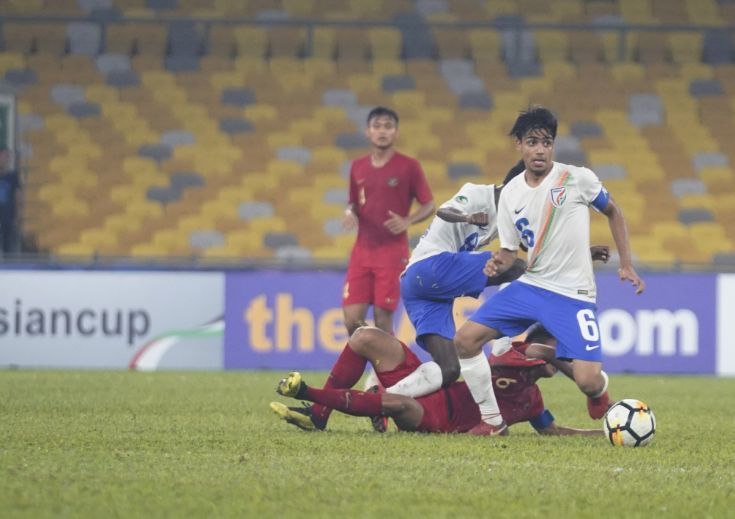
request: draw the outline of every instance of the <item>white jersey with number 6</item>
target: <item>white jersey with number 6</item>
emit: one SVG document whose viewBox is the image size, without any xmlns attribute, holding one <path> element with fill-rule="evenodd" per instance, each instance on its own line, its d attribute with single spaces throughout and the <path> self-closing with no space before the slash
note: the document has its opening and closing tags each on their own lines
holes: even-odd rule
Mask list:
<svg viewBox="0 0 735 519">
<path fill-rule="evenodd" d="M 596 175 L 589 169 L 555 162 L 550 172 L 540 185 L 531 188 L 526 182 L 524 174 L 519 175 L 505 185 L 498 209 L 498 229 L 501 247 L 516 251 L 522 241 L 528 248 L 528 268 L 519 281 L 546 289 L 578 300 L 595 302 L 596 296 L 596 287 L 590 252 L 590 206 L 604 209 L 609 196 Z"/>
<path fill-rule="evenodd" d="M 497 210 L 495 202 L 495 186 L 466 183 L 452 199 L 442 204 L 441 208 L 452 208 L 468 214 L 486 211 L 488 218 L 488 226 L 481 227 L 471 224 L 446 222 L 436 215 L 420 240 L 411 255 L 407 267 L 423 259 L 445 252 L 472 251 L 487 244 L 497 236 Z"/>
</svg>

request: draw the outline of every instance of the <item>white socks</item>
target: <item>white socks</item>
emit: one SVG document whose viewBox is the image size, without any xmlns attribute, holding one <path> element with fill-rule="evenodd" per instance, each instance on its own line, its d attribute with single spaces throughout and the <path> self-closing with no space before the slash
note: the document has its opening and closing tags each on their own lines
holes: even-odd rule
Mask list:
<svg viewBox="0 0 735 519">
<path fill-rule="evenodd" d="M 427 395 L 441 388 L 443 380 L 443 378 L 440 366 L 435 361 L 429 361 L 421 364 L 414 372 L 402 379 L 394 385 L 386 389 L 386 393 L 398 394 L 414 398 Z"/>
<path fill-rule="evenodd" d="M 481 350 L 480 353 L 474 357 L 463 359 L 459 359 L 461 369 L 461 373 L 475 401 L 478 405 L 481 413 L 482 420 L 491 425 L 496 426 L 501 424 L 503 420 L 493 390 L 490 365 L 484 353 Z"/>
<path fill-rule="evenodd" d="M 595 395 L 590 398 L 597 398 L 603 395 L 608 388 L 609 382 L 609 378 L 605 371 L 601 369 L 601 375 L 603 376 L 604 380 L 604 384 L 602 390 L 600 391 Z"/>
<path fill-rule="evenodd" d="M 510 350 L 512 346 L 512 342 L 510 337 L 507 336 L 497 339 L 492 342 L 492 354 L 496 356 L 502 356 Z"/>
</svg>

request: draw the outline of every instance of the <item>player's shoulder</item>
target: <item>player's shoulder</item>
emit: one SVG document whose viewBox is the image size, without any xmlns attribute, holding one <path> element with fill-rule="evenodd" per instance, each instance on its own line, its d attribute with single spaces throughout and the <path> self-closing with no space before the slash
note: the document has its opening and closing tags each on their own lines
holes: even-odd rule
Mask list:
<svg viewBox="0 0 735 519">
<path fill-rule="evenodd" d="M 469 182 L 463 184 L 459 190 L 452 199 L 447 201 L 446 204 L 459 203 L 460 205 L 473 204 L 479 204 L 484 205 L 488 203 L 488 199 L 493 195 L 494 186 L 486 184 L 477 184 Z"/>
<path fill-rule="evenodd" d="M 413 167 L 420 167 L 419 161 L 415 158 L 395 150 L 394 155 L 394 159 L 399 163 Z"/>
<path fill-rule="evenodd" d="M 491 184 L 480 184 L 469 182 L 465 182 L 460 189 L 460 191 L 474 192 L 479 193 L 489 193 L 494 191 L 495 186 Z"/>
<path fill-rule="evenodd" d="M 589 168 L 585 166 L 580 166 L 561 163 L 556 162 L 557 166 L 560 172 L 564 172 L 565 171 L 575 176 L 583 176 L 587 177 L 592 176 L 596 177 L 596 174 Z"/>
<path fill-rule="evenodd" d="M 352 163 L 353 167 L 360 165 L 363 165 L 369 163 L 371 159 L 371 154 L 367 154 L 353 159 Z"/>
<path fill-rule="evenodd" d="M 523 174 L 519 174 L 502 186 L 502 193 L 501 200 L 503 197 L 507 198 L 520 191 L 526 185 L 525 180 Z"/>
</svg>

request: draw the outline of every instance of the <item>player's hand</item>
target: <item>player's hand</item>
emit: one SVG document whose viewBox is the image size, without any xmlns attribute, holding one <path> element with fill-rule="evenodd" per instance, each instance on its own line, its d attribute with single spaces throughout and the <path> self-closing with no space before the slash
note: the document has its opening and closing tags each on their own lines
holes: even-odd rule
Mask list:
<svg viewBox="0 0 735 519">
<path fill-rule="evenodd" d="M 637 295 L 641 294 L 645 289 L 645 283 L 638 275 L 635 270 L 632 266 L 622 266 L 618 269 L 618 273 L 621 281 L 625 281 L 626 280 L 630 281 L 633 286 L 636 290 Z"/>
<path fill-rule="evenodd" d="M 388 212 L 390 216 L 383 224 L 386 228 L 394 234 L 400 234 L 406 231 L 409 226 L 409 222 L 408 218 L 399 215 L 389 210 Z"/>
<path fill-rule="evenodd" d="M 605 245 L 595 245 L 590 248 L 591 254 L 593 261 L 596 260 L 601 261 L 606 264 L 609 259 L 610 247 Z"/>
<path fill-rule="evenodd" d="M 497 275 L 503 272 L 503 264 L 499 257 L 497 253 L 494 253 L 492 257 L 486 262 L 483 272 L 487 277 L 492 277 Z"/>
<path fill-rule="evenodd" d="M 358 222 L 357 216 L 350 210 L 346 210 L 342 222 L 342 226 L 345 231 L 351 231 L 357 228 Z"/>
<path fill-rule="evenodd" d="M 466 223 L 482 227 L 488 225 L 488 216 L 486 212 L 477 212 L 467 216 Z"/>
</svg>

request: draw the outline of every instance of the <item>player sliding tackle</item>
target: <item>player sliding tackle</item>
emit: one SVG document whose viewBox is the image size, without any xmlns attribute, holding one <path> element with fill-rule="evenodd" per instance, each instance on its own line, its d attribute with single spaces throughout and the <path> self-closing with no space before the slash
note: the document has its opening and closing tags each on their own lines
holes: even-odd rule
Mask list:
<svg viewBox="0 0 735 519">
<path fill-rule="evenodd" d="M 452 433 L 462 433 L 470 431 L 481 423 L 480 412 L 464 382 L 454 382 L 442 389 L 418 398 L 388 393 L 365 392 L 346 388 L 341 389 L 331 388 L 319 389 L 308 386 L 299 373 L 293 372 L 280 382 L 276 392 L 285 396 L 306 400 L 356 416 L 368 416 L 381 415 L 391 417 L 400 430 L 409 431 Z M 542 435 L 602 435 L 602 430 L 576 429 L 557 425 L 551 412 L 545 408 L 540 389 L 536 383 L 539 378 L 553 376 L 555 368 L 541 360 L 529 359 L 513 348 L 500 356 L 490 355 L 489 362 L 494 368 L 493 382 L 502 414 L 509 425 L 527 421 Z M 335 365 L 330 376 L 338 378 L 350 387 L 358 382 L 367 361 L 372 364 L 381 383 L 388 387 L 420 366 L 420 361 L 407 346 L 394 337 L 375 327 L 361 327 L 352 336 L 342 353 L 352 359 L 350 364 Z M 279 402 L 272 402 L 271 409 L 286 421 L 306 430 L 316 430 L 314 424 L 306 415 L 299 413 Z"/>
<path fill-rule="evenodd" d="M 453 311 L 454 299 L 461 296 L 478 297 L 485 287 L 514 279 L 523 273 L 525 262 L 518 258 L 514 266 L 502 275 L 488 278 L 481 270 L 492 256 L 491 252 L 474 250 L 485 245 L 497 236 L 496 209 L 504 185 L 526 169 L 522 160 L 508 172 L 502 184 L 496 185 L 465 184 L 453 198 L 443 204 L 411 256 L 409 263 L 401 279 L 401 291 L 405 308 L 417 334 L 416 342 L 432 356 L 432 361 L 420 365 L 404 378 L 396 379 L 387 392 L 412 397 L 424 396 L 457 381 L 460 371 L 460 365 L 453 341 L 455 330 Z M 342 375 L 346 369 L 362 373 L 364 362 L 353 368 L 354 357 L 346 348 L 339 357 L 326 383 L 324 388 L 349 388 Z M 302 408 L 290 408 L 291 412 L 302 416 L 313 428 L 325 429 L 331 411 L 330 407 L 318 404 Z M 490 435 L 507 431 L 492 392 L 492 399 L 480 403 L 494 422 L 494 428 L 480 424 L 472 434 Z M 607 247 L 592 247 L 592 258 L 607 261 L 609 251 Z M 373 423 L 377 431 L 384 430 L 386 421 L 374 418 Z M 485 361 L 480 370 L 488 369 L 488 381 L 490 367 Z"/>
</svg>

